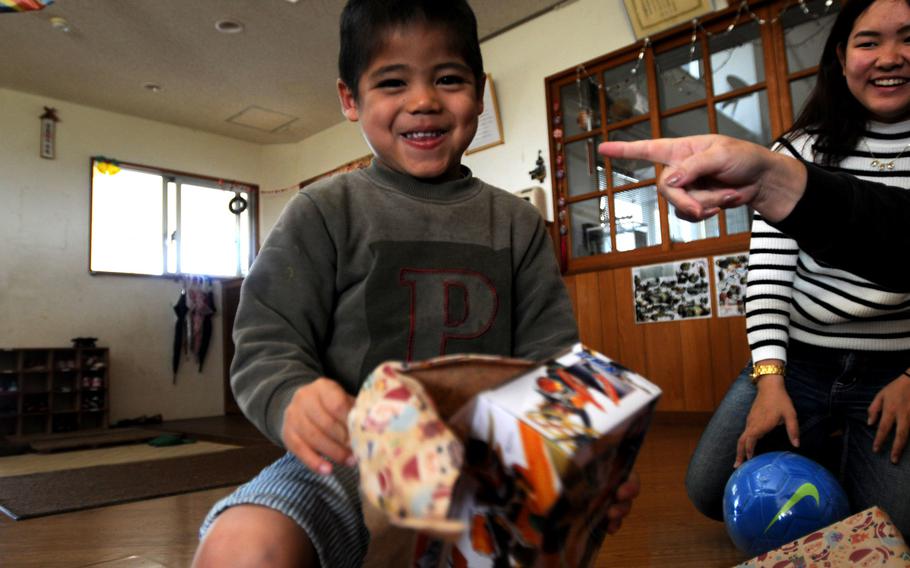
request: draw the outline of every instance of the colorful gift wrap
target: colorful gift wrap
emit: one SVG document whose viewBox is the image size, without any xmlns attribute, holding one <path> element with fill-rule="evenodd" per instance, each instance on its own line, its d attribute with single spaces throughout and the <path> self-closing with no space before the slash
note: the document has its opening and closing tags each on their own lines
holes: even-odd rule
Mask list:
<svg viewBox="0 0 910 568">
<path fill-rule="evenodd" d="M 910 566 L 910 549 L 886 513 L 878 507 L 871 507 L 818 531 L 811 533 L 771 551 L 760 555 L 742 564 L 737 568 L 836 568 L 844 566 L 869 566 L 893 568 L 905 568 Z"/>
<path fill-rule="evenodd" d="M 41 10 L 54 2 L 54 0 L 0 0 L 0 13 L 7 12 L 19 12 Z"/>
<path fill-rule="evenodd" d="M 415 566 L 449 565 L 454 567 L 531 566 L 590 566 L 605 537 L 608 520 L 606 513 L 617 487 L 630 473 L 661 390 L 645 379 L 580 344 L 550 361 L 540 364 L 497 387 L 480 393 L 450 420 L 453 430 L 465 433 L 465 469 L 452 500 L 450 516 L 461 520 L 467 528 L 456 541 L 447 545 L 422 544 L 416 555 Z"/>
<path fill-rule="evenodd" d="M 452 492 L 461 470 L 463 449 L 462 444 L 440 418 L 433 403 L 419 382 L 401 372 L 401 365 L 392 362 L 379 365 L 362 387 L 348 418 L 352 451 L 358 460 L 362 492 L 369 503 L 383 511 L 391 524 L 447 535 L 460 533 L 464 528 L 460 522 L 447 519 Z"/>
</svg>

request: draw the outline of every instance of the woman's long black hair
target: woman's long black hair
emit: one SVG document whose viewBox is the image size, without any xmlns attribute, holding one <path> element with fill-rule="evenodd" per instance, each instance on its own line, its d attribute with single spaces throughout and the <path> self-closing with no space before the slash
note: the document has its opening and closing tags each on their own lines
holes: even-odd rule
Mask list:
<svg viewBox="0 0 910 568">
<path fill-rule="evenodd" d="M 850 34 L 856 21 L 876 0 L 847 0 L 843 4 L 830 32 L 822 52 L 816 83 L 803 109 L 788 132 L 783 137 L 791 141 L 804 132 L 818 133 L 814 147 L 822 165 L 836 165 L 854 150 L 865 129 L 869 114 L 868 110 L 849 91 L 838 55 L 839 46 L 845 53 Z"/>
</svg>

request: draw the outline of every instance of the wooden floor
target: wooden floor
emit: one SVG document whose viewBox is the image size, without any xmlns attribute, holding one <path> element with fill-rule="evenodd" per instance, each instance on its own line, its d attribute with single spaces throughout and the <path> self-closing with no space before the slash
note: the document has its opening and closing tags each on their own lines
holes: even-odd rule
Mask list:
<svg viewBox="0 0 910 568">
<path fill-rule="evenodd" d="M 16 522 L 0 514 L 0 566 L 7 568 L 71 568 L 89 566 L 104 568 L 176 568 L 189 566 L 196 546 L 198 526 L 212 504 L 232 489 L 224 488 Z M 649 566 L 706 568 L 732 566 L 746 559 L 730 543 L 722 524 L 702 518 L 688 502 L 683 485 L 685 466 L 705 422 L 681 416 L 659 415 L 648 435 L 636 468 L 642 479 L 642 494 L 619 534 L 608 538 L 596 563 L 597 567 L 628 568 Z M 196 433 L 200 438 L 232 443 L 261 443 L 261 437 L 237 416 L 165 423 L 161 428 Z"/>
</svg>

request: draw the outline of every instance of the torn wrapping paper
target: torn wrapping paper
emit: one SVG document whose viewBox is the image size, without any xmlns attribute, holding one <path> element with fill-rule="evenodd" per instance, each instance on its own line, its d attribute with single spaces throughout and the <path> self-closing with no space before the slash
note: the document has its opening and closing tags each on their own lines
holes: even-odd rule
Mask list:
<svg viewBox="0 0 910 568">
<path fill-rule="evenodd" d="M 452 492 L 461 470 L 463 446 L 440 418 L 432 402 L 419 382 L 401 373 L 401 365 L 387 362 L 375 370 L 364 384 L 348 417 L 352 451 L 358 459 L 362 493 L 371 504 L 384 512 L 392 524 L 442 534 L 458 534 L 463 528 L 460 522 L 447 520 Z"/>
<path fill-rule="evenodd" d="M 40 10 L 46 7 L 54 2 L 54 0 L 0 0 L 0 13 L 7 12 L 20 12 Z"/>
<path fill-rule="evenodd" d="M 421 384 L 442 410 L 438 415 L 457 439 L 443 442 L 453 448 L 463 445 L 464 463 L 441 524 L 441 501 L 429 509 L 399 504 L 413 501 L 405 497 L 388 507 L 388 496 L 371 497 L 389 489 L 372 481 L 383 467 L 399 468 L 400 455 L 425 452 L 413 444 L 426 439 L 413 424 L 410 436 L 365 426 L 371 419 L 362 411 L 348 419 L 355 453 L 361 457 L 361 488 L 368 502 L 380 502 L 392 523 L 410 526 L 449 529 L 446 540 L 419 539 L 413 560 L 414 566 L 590 566 L 603 541 L 608 523 L 606 512 L 617 488 L 630 473 L 661 390 L 643 378 L 580 344 L 543 365 L 518 360 L 476 356 L 446 357 L 409 365 L 388 363 L 375 371 L 359 396 L 357 406 L 378 414 L 380 425 L 387 414 L 404 424 L 403 416 L 417 416 L 416 424 L 437 419 L 424 411 L 435 405 L 410 396 L 417 390 L 409 379 Z M 374 409 L 378 395 L 385 405 L 399 383 L 407 390 L 390 398 L 410 401 L 399 407 Z M 428 489 L 415 487 L 395 490 L 406 497 Z M 449 469 L 438 483 L 449 488 Z M 399 476 L 396 481 L 414 483 Z M 456 467 L 457 458 L 446 463 Z M 459 456 L 457 449 L 447 455 Z"/>
</svg>

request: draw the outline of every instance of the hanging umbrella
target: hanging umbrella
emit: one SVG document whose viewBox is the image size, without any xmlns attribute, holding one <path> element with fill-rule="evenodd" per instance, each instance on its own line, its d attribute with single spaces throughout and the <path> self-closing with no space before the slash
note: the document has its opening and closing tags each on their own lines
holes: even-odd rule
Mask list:
<svg viewBox="0 0 910 568">
<path fill-rule="evenodd" d="M 186 326 L 186 317 L 189 310 L 187 306 L 186 291 L 182 289 L 178 300 L 173 309 L 177 317 L 175 328 L 172 359 L 173 384 L 176 384 L 177 373 L 179 366 L 182 351 L 184 346 Z"/>
<path fill-rule="evenodd" d="M 201 332 L 198 338 L 198 346 L 196 350 L 196 356 L 199 372 L 201 372 L 206 353 L 208 349 L 212 333 L 212 317 L 215 312 L 215 303 L 213 291 L 209 290 L 203 297 L 202 305 L 200 309 L 202 320 Z"/>
</svg>

